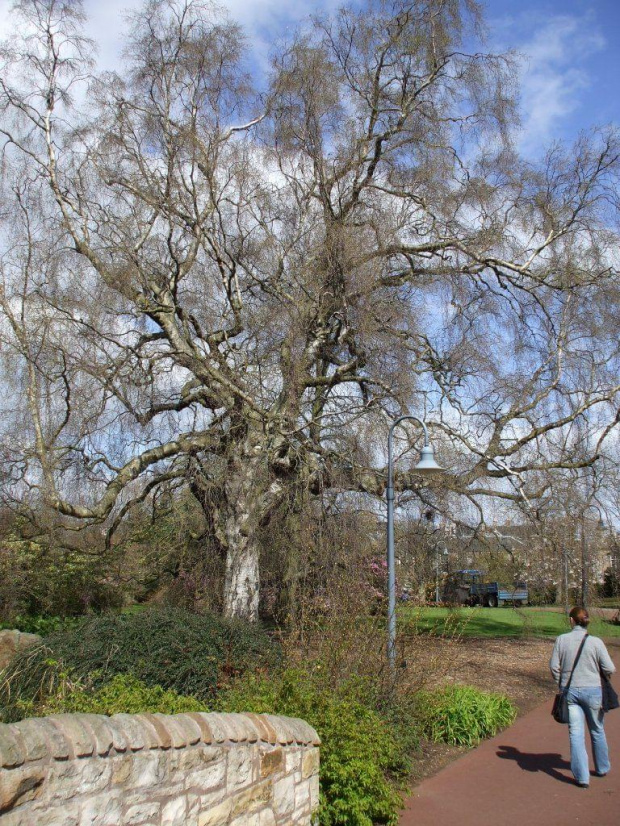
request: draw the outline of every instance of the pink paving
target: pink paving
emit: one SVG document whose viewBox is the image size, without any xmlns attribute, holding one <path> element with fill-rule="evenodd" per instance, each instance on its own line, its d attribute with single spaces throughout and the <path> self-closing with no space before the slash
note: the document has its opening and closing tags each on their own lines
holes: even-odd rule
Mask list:
<svg viewBox="0 0 620 826">
<path fill-rule="evenodd" d="M 520 824 L 524 826 L 571 826 L 576 823 L 591 826 L 620 826 L 620 708 L 606 715 L 605 725 L 612 766 L 610 774 L 603 778 L 591 776 L 589 789 L 581 789 L 573 784 L 569 761 L 568 727 L 556 723 L 550 715 L 553 694 L 551 687 L 549 701 L 521 718 L 509 729 L 458 759 L 434 776 L 424 781 L 413 790 L 399 821 L 399 826 L 476 826 L 491 823 L 497 826 Z M 619 665 L 616 650 L 612 655 Z M 619 681 L 617 676 L 614 680 L 616 689 Z"/>
</svg>

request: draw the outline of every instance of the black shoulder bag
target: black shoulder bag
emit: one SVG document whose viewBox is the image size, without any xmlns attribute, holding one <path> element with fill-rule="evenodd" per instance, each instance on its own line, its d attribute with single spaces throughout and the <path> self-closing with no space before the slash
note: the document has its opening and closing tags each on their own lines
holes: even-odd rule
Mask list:
<svg viewBox="0 0 620 826">
<path fill-rule="evenodd" d="M 599 667 L 601 677 L 602 697 L 602 709 L 604 713 L 614 709 L 618 708 L 620 704 L 618 696 L 611 683 L 609 676 Z"/>
<path fill-rule="evenodd" d="M 551 714 L 556 721 L 563 724 L 569 723 L 569 713 L 568 708 L 567 693 L 570 687 L 574 671 L 581 655 L 588 634 L 586 633 L 579 648 L 573 664 L 570 676 L 566 685 L 563 689 L 556 694 L 553 705 Z"/>
</svg>

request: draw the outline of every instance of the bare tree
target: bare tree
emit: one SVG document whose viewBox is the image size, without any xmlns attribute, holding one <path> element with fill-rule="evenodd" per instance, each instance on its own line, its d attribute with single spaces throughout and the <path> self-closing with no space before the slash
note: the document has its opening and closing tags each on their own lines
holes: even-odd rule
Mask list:
<svg viewBox="0 0 620 826">
<path fill-rule="evenodd" d="M 488 497 L 531 501 L 544 492 L 539 472 L 591 464 L 616 421 L 618 382 L 617 275 L 613 266 L 619 141 L 612 131 L 595 132 L 570 149 L 553 146 L 540 167 L 518 159 L 510 142 L 516 117 L 511 60 L 468 49 L 478 27 L 477 5 L 469 0 L 375 0 L 360 12 L 346 6 L 332 18 L 319 18 L 275 56 L 266 88 L 256 93 L 243 70 L 243 33 L 217 10 L 197 0 L 149 0 L 132 21 L 125 73 L 91 76 L 78 2 L 26 0 L 16 3 L 22 33 L 3 46 L 0 98 L 4 150 L 3 348 L 13 376 L 19 368 L 19 439 L 7 440 L 3 455 L 15 497 L 45 502 L 63 516 L 66 526 L 107 522 L 111 535 L 129 510 L 162 484 L 189 486 L 203 507 L 211 539 L 226 562 L 225 612 L 255 619 L 260 585 L 257 533 L 286 499 L 331 489 L 380 495 L 384 488 L 383 447 L 390 418 L 410 409 L 429 418 L 459 474 L 448 485 L 481 512 Z M 566 448 L 570 424 L 587 412 L 601 425 L 584 456 L 575 460 Z M 401 462 L 397 485 L 427 499 L 420 482 Z"/>
</svg>

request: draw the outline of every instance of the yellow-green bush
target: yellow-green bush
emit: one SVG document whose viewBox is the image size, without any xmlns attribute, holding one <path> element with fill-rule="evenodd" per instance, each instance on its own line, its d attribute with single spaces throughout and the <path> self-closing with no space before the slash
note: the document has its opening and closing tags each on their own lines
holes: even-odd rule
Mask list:
<svg viewBox="0 0 620 826">
<path fill-rule="evenodd" d="M 511 724 L 516 716 L 516 709 L 508 698 L 500 694 L 485 692 L 470 686 L 460 685 L 450 685 L 439 689 L 422 691 L 417 694 L 415 700 L 415 716 L 421 732 L 428 739 L 435 742 L 444 742 L 455 745 L 475 745 L 485 738 L 493 736 L 501 729 Z"/>
<path fill-rule="evenodd" d="M 131 674 L 119 674 L 95 691 L 81 684 L 73 685 L 70 689 L 61 691 L 50 697 L 33 711 L 39 716 L 55 713 L 91 713 L 109 715 L 120 713 L 136 714 L 145 712 L 173 714 L 195 711 L 207 711 L 206 706 L 194 697 L 180 695 L 172 690 L 167 690 L 159 686 L 149 686 Z"/>
<path fill-rule="evenodd" d="M 321 739 L 320 797 L 319 823 L 323 826 L 368 826 L 396 823 L 401 802 L 399 791 L 405 776 L 406 759 L 388 724 L 363 701 L 364 686 L 352 683 L 337 690 L 330 689 L 323 680 L 302 670 L 287 670 L 277 676 L 246 675 L 218 695 L 217 706 L 221 711 L 249 711 L 301 717 L 316 729 Z"/>
</svg>

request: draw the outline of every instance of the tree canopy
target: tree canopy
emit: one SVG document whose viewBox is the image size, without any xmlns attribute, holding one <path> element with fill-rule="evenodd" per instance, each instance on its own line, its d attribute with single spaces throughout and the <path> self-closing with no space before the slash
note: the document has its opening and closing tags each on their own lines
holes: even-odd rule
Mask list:
<svg viewBox="0 0 620 826">
<path fill-rule="evenodd" d="M 226 560 L 225 613 L 256 618 L 260 579 L 257 531 L 301 489 L 313 496 L 329 489 L 381 495 L 385 485 L 385 447 L 390 421 L 408 411 L 424 418 L 454 474 L 445 484 L 451 496 L 465 496 L 479 508 L 491 497 L 532 502 L 545 493 L 550 473 L 589 467 L 602 453 L 618 421 L 617 180 L 620 144 L 614 129 L 595 129 L 571 147 L 552 145 L 539 163 L 519 157 L 514 139 L 519 120 L 512 57 L 481 51 L 478 5 L 470 0 L 369 0 L 317 18 L 276 50 L 265 78 L 248 74 L 242 30 L 215 6 L 195 0 L 148 0 L 131 21 L 123 70 L 96 73 L 79 1 L 23 0 L 15 5 L 19 31 L 0 52 L 0 131 L 3 152 L 0 264 L 0 343 L 6 393 L 1 453 L 4 495 L 25 509 L 42 503 L 61 514 L 65 529 L 102 523 L 112 535 L 130 509 L 163 486 L 188 488 L 203 508 L 212 546 Z M 396 484 L 431 504 L 435 495 L 401 461 Z"/>
</svg>

